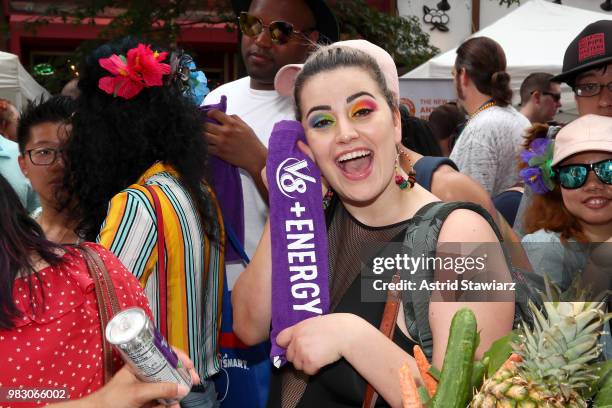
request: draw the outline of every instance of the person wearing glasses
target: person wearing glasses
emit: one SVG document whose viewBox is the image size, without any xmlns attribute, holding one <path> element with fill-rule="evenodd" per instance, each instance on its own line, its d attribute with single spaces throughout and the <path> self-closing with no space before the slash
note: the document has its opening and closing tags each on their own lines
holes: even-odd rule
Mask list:
<svg viewBox="0 0 612 408">
<path fill-rule="evenodd" d="M 524 228 L 527 233 L 521 241 L 535 273 L 545 273 L 563 290 L 568 289 L 576 276 L 580 273 L 584 282 L 590 285 L 595 294 L 611 288 L 609 269 L 612 264 L 610 245 L 612 241 L 612 118 L 590 114 L 581 117 L 562 128 L 553 140 L 549 137 L 548 126 L 537 125 L 530 130 L 521 159 L 533 165 L 524 164 L 521 174 L 535 195 L 525 213 Z M 609 325 L 603 338 L 605 354 L 609 360 L 612 356 Z"/>
<path fill-rule="evenodd" d="M 73 100 L 67 97 L 56 96 L 42 103 L 30 102 L 23 113 L 17 129 L 17 137 L 20 153 L 18 160 L 22 172 L 29 180 L 40 199 L 41 207 L 32 213 L 33 218 L 41 225 L 47 239 L 58 244 L 74 244 L 81 241 L 74 230 L 75 225 L 69 221 L 67 216 L 58 203 L 58 189 L 62 183 L 64 175 L 64 166 L 61 147 L 67 136 L 67 124 L 75 108 Z"/>
<path fill-rule="evenodd" d="M 303 63 L 317 42 L 335 42 L 338 38 L 338 27 L 336 19 L 323 0 L 248 0 L 234 6 L 239 19 L 239 26 L 242 34 L 241 43 L 241 52 L 248 76 L 223 85 L 212 91 L 204 100 L 204 105 L 219 103 L 222 95 L 227 96 L 227 108 L 225 113 L 218 110 L 211 111 L 208 116 L 219 123 L 207 126 L 205 134 L 211 154 L 239 168 L 242 197 L 234 198 L 242 201 L 244 210 L 240 221 L 245 232 L 242 244 L 248 256 L 252 256 L 262 233 L 267 215 L 267 191 L 262 183 L 260 172 L 266 163 L 268 139 L 274 124 L 280 120 L 293 119 L 292 98 L 279 95 L 274 89 L 274 78 L 280 68 L 291 63 Z M 238 260 L 226 259 L 229 289 L 243 268 L 244 264 Z M 221 196 L 222 209 L 227 208 Z"/>
<path fill-rule="evenodd" d="M 585 27 L 583 31 L 579 33 L 569 45 L 566 50 L 563 63 L 562 73 L 551 78 L 551 82 L 566 83 L 572 88 L 579 116 L 594 114 L 605 116 L 612 116 L 612 20 L 600 20 Z M 532 194 L 530 188 L 526 188 L 519 207 L 513 227 L 516 233 L 521 237 L 525 234 L 523 223 L 524 214 L 530 203 Z"/>
<path fill-rule="evenodd" d="M 579 115 L 594 114 L 606 116 L 612 116 L 612 54 L 612 20 L 600 20 L 589 25 L 571 42 L 566 50 L 564 57 L 562 73 L 552 78 L 552 82 L 566 82 L 574 91 L 577 108 Z"/>
<path fill-rule="evenodd" d="M 552 82 L 553 74 L 542 72 L 536 72 L 528 75 L 522 83 L 520 88 L 521 106 L 520 112 L 532 123 L 547 123 L 553 120 L 558 110 L 561 106 L 561 96 L 560 83 Z"/>
</svg>

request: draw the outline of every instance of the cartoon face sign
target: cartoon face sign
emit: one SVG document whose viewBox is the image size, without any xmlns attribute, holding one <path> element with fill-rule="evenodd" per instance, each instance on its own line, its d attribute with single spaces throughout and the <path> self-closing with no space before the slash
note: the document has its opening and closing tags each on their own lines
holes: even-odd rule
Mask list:
<svg viewBox="0 0 612 408">
<path fill-rule="evenodd" d="M 450 30 L 447 26 L 450 20 L 448 16 L 445 11 L 433 8 L 430 8 L 424 5 L 423 8 L 424 15 L 422 20 L 427 24 L 432 24 L 431 30 L 437 29 L 443 32 L 447 32 Z"/>
</svg>

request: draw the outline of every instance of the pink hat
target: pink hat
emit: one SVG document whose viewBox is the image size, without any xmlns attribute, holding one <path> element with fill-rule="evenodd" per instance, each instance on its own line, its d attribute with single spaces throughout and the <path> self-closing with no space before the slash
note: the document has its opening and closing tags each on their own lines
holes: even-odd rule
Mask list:
<svg viewBox="0 0 612 408">
<path fill-rule="evenodd" d="M 612 152 L 612 117 L 589 114 L 578 118 L 562 128 L 557 135 L 555 139 L 553 158 L 550 166 L 554 166 L 569 157 L 575 154 L 588 151 L 597 151 Z"/>
<path fill-rule="evenodd" d="M 399 101 L 399 82 L 397 70 L 393 59 L 390 54 L 380 47 L 372 43 L 365 40 L 358 39 L 356 40 L 351 40 L 335 42 L 327 47 L 348 47 L 362 51 L 366 53 L 376 61 L 380 68 L 389 89 L 398 103 Z M 280 95 L 287 96 L 292 95 L 296 77 L 302 69 L 303 64 L 289 64 L 280 69 L 276 75 L 275 80 L 275 88 Z"/>
</svg>

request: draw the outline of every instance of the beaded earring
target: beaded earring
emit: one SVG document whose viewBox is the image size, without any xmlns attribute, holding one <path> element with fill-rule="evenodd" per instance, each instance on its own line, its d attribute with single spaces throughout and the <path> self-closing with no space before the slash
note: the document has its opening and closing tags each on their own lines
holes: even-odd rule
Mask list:
<svg viewBox="0 0 612 408">
<path fill-rule="evenodd" d="M 407 153 L 401 148 L 397 147 L 397 153 L 395 163 L 395 182 L 401 190 L 407 189 L 412 189 L 416 181 L 416 173 L 413 168 L 411 164 L 409 170 L 407 171 L 408 175 L 408 179 L 404 177 L 404 173 L 402 168 L 400 165 L 400 155 L 407 156 Z"/>
</svg>

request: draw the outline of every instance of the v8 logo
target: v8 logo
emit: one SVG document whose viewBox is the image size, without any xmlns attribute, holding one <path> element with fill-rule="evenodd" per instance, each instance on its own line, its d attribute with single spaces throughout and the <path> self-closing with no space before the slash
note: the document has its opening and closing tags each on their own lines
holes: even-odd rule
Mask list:
<svg viewBox="0 0 612 408">
<path fill-rule="evenodd" d="M 308 170 L 308 165 L 306 160 L 299 160 L 295 158 L 287 158 L 277 167 L 276 174 L 276 182 L 279 189 L 284 196 L 291 198 L 295 198 L 289 193 L 297 192 L 301 194 L 305 193 L 307 189 L 306 182 L 316 183 L 316 181 L 313 177 L 302 172 L 304 169 Z"/>
</svg>

